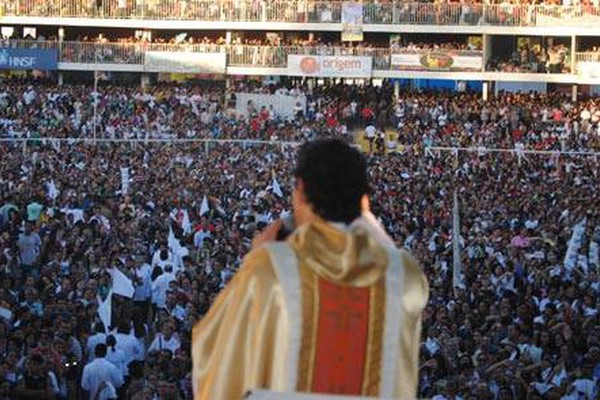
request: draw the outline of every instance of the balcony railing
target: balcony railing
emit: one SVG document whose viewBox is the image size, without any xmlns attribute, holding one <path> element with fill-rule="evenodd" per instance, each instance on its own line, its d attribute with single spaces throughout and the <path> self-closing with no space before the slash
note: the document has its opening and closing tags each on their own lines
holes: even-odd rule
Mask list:
<svg viewBox="0 0 600 400">
<path fill-rule="evenodd" d="M 593 62 L 600 63 L 600 51 L 595 51 L 597 52 L 580 52 L 576 54 L 576 61 L 577 63 L 582 62 Z"/>
<path fill-rule="evenodd" d="M 287 68 L 288 55 L 357 56 L 365 56 L 372 57 L 374 70 L 384 71 L 393 70 L 420 70 L 424 69 L 409 62 L 405 65 L 393 63 L 395 56 L 415 55 L 422 56 L 432 52 L 437 55 L 445 53 L 453 57 L 457 67 L 460 61 L 468 64 L 458 69 L 450 68 L 445 70 L 479 70 L 470 63 L 479 56 L 483 63 L 483 51 L 463 50 L 436 51 L 418 50 L 392 52 L 390 48 L 318 46 L 256 46 L 231 44 L 227 45 L 205 44 L 159 44 L 137 43 L 105 43 L 9 40 L 0 40 L 0 48 L 4 47 L 28 49 L 57 49 L 59 62 L 65 63 L 95 64 L 100 66 L 111 64 L 134 65 L 145 65 L 146 52 L 226 53 L 228 67 Z M 600 52 L 578 52 L 575 56 L 576 63 L 600 63 Z"/>
<path fill-rule="evenodd" d="M 280 0 L 121 0 L 1 0 L 0 5 L 0 16 L 123 19 L 254 22 L 321 23 L 341 23 L 343 1 Z M 398 1 L 394 0 L 383 4 L 367 1 L 363 3 L 363 23 L 368 24 L 417 24 L 456 26 L 474 26 L 481 25 L 526 27 L 545 26 L 563 26 L 596 27 L 600 21 L 600 6 L 513 5 L 508 3 L 496 5 L 468 4 L 440 4 Z"/>
</svg>

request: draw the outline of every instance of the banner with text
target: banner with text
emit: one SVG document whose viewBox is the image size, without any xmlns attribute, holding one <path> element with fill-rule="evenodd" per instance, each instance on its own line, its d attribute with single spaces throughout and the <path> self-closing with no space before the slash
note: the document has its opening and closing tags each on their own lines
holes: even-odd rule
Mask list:
<svg viewBox="0 0 600 400">
<path fill-rule="evenodd" d="M 346 2 L 342 4 L 342 11 L 341 16 L 342 28 L 341 41 L 363 41 L 363 7 L 362 3 Z"/>
<path fill-rule="evenodd" d="M 415 52 L 397 53 L 391 55 L 391 63 L 392 69 L 409 70 L 428 70 L 437 71 L 441 70 L 448 71 L 481 71 L 483 64 L 483 52 L 471 52 L 462 54 L 458 54 L 449 52 L 424 52 Z"/>
<path fill-rule="evenodd" d="M 46 49 L 28 49 L 6 48 L 0 48 L 0 70 L 56 70 L 58 65 L 58 55 L 56 50 Z"/>
<path fill-rule="evenodd" d="M 577 62 L 577 68 L 578 74 L 581 78 L 588 79 L 598 79 L 600 82 L 600 62 L 587 61 L 585 62 Z"/>
<path fill-rule="evenodd" d="M 334 77 L 361 78 L 369 78 L 372 74 L 372 57 L 346 56 L 330 56 L 288 55 L 288 74 L 292 76 Z"/>
<path fill-rule="evenodd" d="M 194 74 L 204 73 L 209 74 L 224 74 L 226 70 L 226 53 L 206 53 L 184 52 L 152 51 L 145 52 L 145 71 L 150 72 L 187 73 Z"/>
</svg>

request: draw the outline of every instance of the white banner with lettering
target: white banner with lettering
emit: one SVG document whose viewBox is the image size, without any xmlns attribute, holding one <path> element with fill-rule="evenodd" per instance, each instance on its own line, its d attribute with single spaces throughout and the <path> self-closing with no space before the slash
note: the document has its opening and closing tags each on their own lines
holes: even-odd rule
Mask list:
<svg viewBox="0 0 600 400">
<path fill-rule="evenodd" d="M 288 75 L 296 76 L 333 77 L 364 78 L 369 78 L 372 74 L 372 57 L 350 56 L 329 56 L 307 55 L 288 55 Z"/>
<path fill-rule="evenodd" d="M 236 93 L 236 115 L 239 116 L 248 117 L 249 101 L 256 112 L 259 112 L 263 106 L 268 110 L 272 109 L 277 116 L 283 119 L 292 120 L 296 111 L 300 108 L 304 115 L 306 112 L 306 96 L 293 96 L 277 94 L 272 95 L 266 94 L 242 93 Z"/>
<path fill-rule="evenodd" d="M 215 74 L 223 74 L 226 70 L 226 53 L 206 53 L 184 52 L 152 51 L 145 52 L 145 62 L 144 67 L 147 72 L 183 73 L 202 74 L 210 73 Z"/>
<path fill-rule="evenodd" d="M 453 54 L 449 52 L 419 52 L 417 53 L 399 53 L 391 55 L 391 62 L 392 68 L 398 69 L 417 70 L 442 70 L 465 71 L 481 71 L 483 64 L 483 53 L 479 54 Z"/>
</svg>

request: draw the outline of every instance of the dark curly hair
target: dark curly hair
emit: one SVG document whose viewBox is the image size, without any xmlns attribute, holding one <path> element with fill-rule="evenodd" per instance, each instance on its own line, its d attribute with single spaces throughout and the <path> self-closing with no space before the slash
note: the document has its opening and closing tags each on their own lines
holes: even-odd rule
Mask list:
<svg viewBox="0 0 600 400">
<path fill-rule="evenodd" d="M 340 139 L 323 139 L 304 144 L 299 151 L 294 177 L 303 179 L 305 194 L 315 213 L 327 221 L 349 223 L 361 215 L 361 199 L 368 191 L 368 184 L 366 160 L 360 151 Z"/>
</svg>

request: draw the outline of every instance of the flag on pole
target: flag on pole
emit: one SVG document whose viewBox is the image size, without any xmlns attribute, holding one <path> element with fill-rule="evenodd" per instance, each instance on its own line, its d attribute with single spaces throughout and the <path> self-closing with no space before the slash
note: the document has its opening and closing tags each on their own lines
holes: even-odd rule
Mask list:
<svg viewBox="0 0 600 400">
<path fill-rule="evenodd" d="M 112 290 L 110 290 L 107 295 L 106 299 L 103 301 L 99 301 L 98 314 L 100 319 L 103 323 L 107 333 L 109 332 L 109 328 L 111 325 L 112 300 L 111 302 L 112 294 Z M 100 300 L 100 297 L 97 298 Z"/>
<path fill-rule="evenodd" d="M 464 277 L 462 269 L 460 249 L 460 221 L 457 191 L 455 188 L 453 198 L 453 229 L 452 234 L 453 256 L 453 288 L 456 296 L 456 289 L 466 289 L 464 281 Z"/>
<path fill-rule="evenodd" d="M 206 195 L 204 195 L 200 208 L 200 216 L 201 216 L 209 212 L 210 208 L 209 207 L 208 199 Z"/>
<path fill-rule="evenodd" d="M 135 289 L 131 280 L 117 268 L 114 267 L 108 270 L 108 271 L 112 279 L 112 293 L 123 296 L 129 298 L 133 298 L 134 293 Z"/>
<path fill-rule="evenodd" d="M 183 209 L 183 217 L 182 221 L 181 226 L 183 230 L 184 234 L 189 235 L 192 231 L 192 227 L 187 209 Z"/>
<path fill-rule="evenodd" d="M 279 197 L 283 197 L 283 193 L 281 187 L 274 174 L 273 174 L 271 186 L 273 193 Z"/>
</svg>

